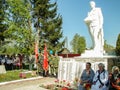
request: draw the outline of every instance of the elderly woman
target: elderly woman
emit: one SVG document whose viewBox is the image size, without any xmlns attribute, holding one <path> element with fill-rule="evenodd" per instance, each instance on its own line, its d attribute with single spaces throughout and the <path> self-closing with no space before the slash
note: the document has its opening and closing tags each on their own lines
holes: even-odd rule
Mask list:
<svg viewBox="0 0 120 90">
<path fill-rule="evenodd" d="M 117 66 L 113 66 L 112 68 L 112 72 L 109 76 L 110 81 L 110 85 L 109 90 L 120 90 L 120 75 L 119 68 Z"/>
<path fill-rule="evenodd" d="M 86 69 L 84 69 L 80 78 L 80 82 L 78 90 L 88 90 L 86 89 L 90 88 L 90 86 L 91 86 L 94 75 L 94 72 L 91 68 L 91 63 L 87 62 L 86 65 Z"/>
<path fill-rule="evenodd" d="M 99 63 L 98 66 L 99 70 L 97 70 L 95 75 L 93 79 L 93 83 L 91 89 L 92 90 L 108 90 L 108 85 L 107 87 L 108 81 L 108 73 L 105 69 L 105 67 L 103 63 Z"/>
</svg>

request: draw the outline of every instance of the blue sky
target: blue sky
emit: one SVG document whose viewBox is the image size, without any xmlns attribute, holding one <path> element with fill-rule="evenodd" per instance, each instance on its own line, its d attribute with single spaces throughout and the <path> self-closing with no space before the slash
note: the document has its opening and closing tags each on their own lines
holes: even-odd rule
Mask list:
<svg viewBox="0 0 120 90">
<path fill-rule="evenodd" d="M 57 0 L 58 7 L 58 11 L 57 11 L 61 16 L 62 14 L 63 19 L 63 23 L 62 28 L 64 37 L 68 37 L 68 43 L 69 45 L 71 40 L 72 40 L 74 35 L 77 33 L 80 35 L 85 37 L 86 41 L 87 47 L 91 47 L 92 43 L 91 45 L 91 39 L 86 25 L 83 20 L 84 20 L 84 19 L 87 15 L 88 11 L 90 11 L 90 7 L 89 2 L 92 0 Z M 120 0 L 94 0 L 96 3 L 96 7 L 100 7 L 102 10 L 103 15 L 104 19 L 104 27 L 103 25 L 104 33 L 104 39 L 108 41 L 106 42 L 111 45 L 116 46 L 116 42 L 118 35 L 120 32 Z M 70 49 L 70 44 L 69 46 Z"/>
</svg>

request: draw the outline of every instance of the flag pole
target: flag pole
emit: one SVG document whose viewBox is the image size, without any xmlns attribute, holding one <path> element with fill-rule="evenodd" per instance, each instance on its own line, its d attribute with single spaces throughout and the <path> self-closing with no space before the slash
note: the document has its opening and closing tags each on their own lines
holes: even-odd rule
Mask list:
<svg viewBox="0 0 120 90">
<path fill-rule="evenodd" d="M 39 34 L 40 30 L 38 29 L 36 33 L 35 42 L 35 66 L 33 67 L 37 68 L 37 72 L 38 70 L 38 63 L 39 51 L 38 53 L 39 45 Z"/>
</svg>

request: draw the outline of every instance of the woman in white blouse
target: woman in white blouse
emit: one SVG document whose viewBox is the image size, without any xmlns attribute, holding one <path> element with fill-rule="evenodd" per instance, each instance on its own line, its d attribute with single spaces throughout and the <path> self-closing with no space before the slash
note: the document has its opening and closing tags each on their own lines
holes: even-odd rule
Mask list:
<svg viewBox="0 0 120 90">
<path fill-rule="evenodd" d="M 98 66 L 99 70 L 97 70 L 95 75 L 93 79 L 93 83 L 91 89 L 92 90 L 108 90 L 108 71 L 105 70 L 105 67 L 103 63 L 99 63 Z"/>
</svg>

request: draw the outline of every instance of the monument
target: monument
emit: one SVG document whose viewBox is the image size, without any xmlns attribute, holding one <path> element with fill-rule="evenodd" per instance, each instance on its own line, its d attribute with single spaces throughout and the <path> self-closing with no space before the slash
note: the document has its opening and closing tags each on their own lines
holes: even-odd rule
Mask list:
<svg viewBox="0 0 120 90">
<path fill-rule="evenodd" d="M 92 55 L 97 56 L 103 56 L 104 50 L 104 40 L 103 36 L 104 38 L 103 29 L 103 17 L 102 13 L 101 8 L 94 7 L 96 6 L 96 5 L 94 1 L 91 1 L 90 4 L 91 10 L 92 11 L 88 12 L 88 15 L 84 20 L 88 28 L 88 30 L 90 34 L 92 41 L 93 46 L 92 44 L 93 49 L 91 50 L 86 50 L 84 54 L 81 55 L 83 56 L 94 56 Z"/>
<path fill-rule="evenodd" d="M 104 42 L 103 25 L 103 19 L 102 12 L 100 8 L 96 8 L 95 6 L 95 2 L 94 1 L 90 1 L 91 10 L 92 11 L 88 12 L 88 15 L 84 20 L 88 28 L 92 41 L 93 45 L 93 49 L 91 50 L 86 50 L 85 53 L 84 53 L 80 56 L 72 58 L 64 58 L 60 57 L 58 73 L 58 79 L 61 80 L 65 80 L 70 82 L 74 81 L 75 78 L 78 78 L 79 79 L 82 72 L 85 67 L 86 62 L 90 62 L 92 65 L 92 69 L 96 72 L 97 69 L 98 71 L 98 65 L 99 63 L 103 63 L 105 65 L 105 69 L 109 71 L 110 72 L 112 67 L 115 65 L 116 65 L 116 66 L 120 64 L 120 57 L 114 56 L 104 55 Z"/>
</svg>

